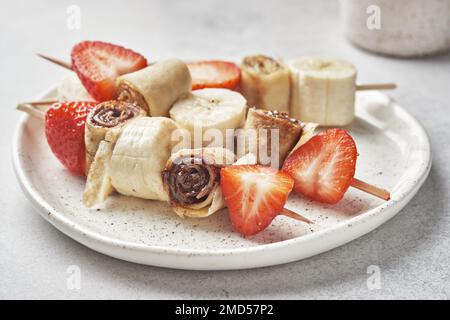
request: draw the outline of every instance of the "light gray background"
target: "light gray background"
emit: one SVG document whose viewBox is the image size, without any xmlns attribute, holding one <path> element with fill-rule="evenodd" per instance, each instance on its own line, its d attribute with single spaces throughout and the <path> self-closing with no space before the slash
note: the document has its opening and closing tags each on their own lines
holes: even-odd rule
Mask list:
<svg viewBox="0 0 450 320">
<path fill-rule="evenodd" d="M 338 3 L 332 0 L 318 1 L 119 1 L 15 1 L 1 2 L 0 15 L 0 76 L 0 94 L 2 113 L 0 131 L 0 298 L 278 298 L 282 299 L 301 298 L 364 298 L 432 298 L 447 299 L 450 294 L 449 272 L 450 248 L 449 192 L 450 188 L 450 53 L 419 60 L 399 60 L 372 55 L 353 48 L 342 38 L 338 17 Z M 62 234 L 35 213 L 20 189 L 11 166 L 11 140 L 19 115 L 14 109 L 17 102 L 31 99 L 63 77 L 66 71 L 37 58 L 34 53 L 42 52 L 68 60 L 72 45 L 84 39 L 101 39 L 136 49 L 151 60 L 174 56 L 188 59 L 198 57 L 241 57 L 247 54 L 262 52 L 292 58 L 299 55 L 320 54 L 342 57 L 354 62 L 359 70 L 361 81 L 396 81 L 400 88 L 390 94 L 423 124 L 431 138 L 434 164 L 429 178 L 423 187 L 402 213 L 375 231 L 342 247 L 306 260 L 285 265 L 254 270 L 226 272 L 195 272 L 171 270 L 137 265 L 107 257 L 84 247 Z M 82 19 L 81 30 L 69 30 L 66 26 L 66 9 L 71 3 L 81 6 Z M 78 292 L 66 289 L 67 269 L 71 264 L 81 267 L 81 288 Z M 367 290 L 367 268 L 372 264 L 381 268 L 381 290 Z"/>
</svg>

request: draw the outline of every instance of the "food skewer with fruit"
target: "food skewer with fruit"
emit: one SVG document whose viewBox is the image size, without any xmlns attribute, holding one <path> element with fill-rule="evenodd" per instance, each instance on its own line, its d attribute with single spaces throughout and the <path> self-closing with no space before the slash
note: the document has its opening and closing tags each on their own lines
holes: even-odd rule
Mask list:
<svg viewBox="0 0 450 320">
<path fill-rule="evenodd" d="M 387 201 L 391 198 L 389 192 L 354 178 L 357 154 L 355 142 L 344 129 L 329 129 L 314 136 L 290 154 L 284 163 L 281 171 L 265 166 L 255 165 L 230 166 L 221 170 L 221 186 L 233 225 L 242 235 L 252 235 L 266 228 L 276 216 L 282 211 L 291 190 L 300 195 L 322 203 L 335 204 L 341 200 L 350 185 Z"/>
<path fill-rule="evenodd" d="M 242 61 L 241 68 L 242 75 L 241 86 L 242 92 L 249 102 L 249 106 L 266 109 L 287 112 L 294 118 L 307 122 L 313 122 L 323 126 L 345 126 L 353 121 L 355 110 L 355 91 L 362 90 L 384 90 L 397 88 L 394 83 L 381 83 L 356 85 L 357 70 L 351 63 L 338 59 L 318 57 L 304 57 L 285 63 L 279 60 L 263 55 L 246 56 Z"/>
<path fill-rule="evenodd" d="M 72 50 L 71 56 L 72 64 L 43 54 L 37 54 L 41 57 L 55 64 L 77 73 L 81 81 L 91 95 L 98 101 L 102 101 L 116 98 L 119 94 L 118 89 L 119 83 L 115 83 L 117 78 L 121 75 L 142 69 L 147 66 L 147 60 L 142 56 L 133 51 L 122 47 L 99 41 L 84 41 L 77 45 Z M 241 73 L 239 68 L 232 62 L 217 60 L 207 60 L 187 63 L 192 79 L 192 90 L 208 88 L 221 88 L 234 90 L 240 82 Z M 109 92 L 99 94 L 93 91 L 104 91 L 103 88 L 110 88 Z M 102 55 L 109 56 L 110 60 L 99 59 L 97 58 Z M 103 73 L 98 73 L 98 69 L 110 71 Z M 86 80 L 95 78 L 97 81 Z M 146 75 L 138 75 L 142 78 Z M 97 88 L 92 85 L 93 81 Z M 121 64 L 117 64 L 119 60 Z M 115 88 L 114 92 L 111 88 Z"/>
<path fill-rule="evenodd" d="M 397 88 L 395 83 L 356 84 L 357 70 L 350 62 L 339 59 L 320 57 L 302 57 L 286 63 L 263 54 L 244 57 L 239 70 L 237 66 L 230 62 L 222 61 L 204 61 L 187 63 L 193 79 L 192 89 L 211 88 L 225 88 L 233 90 L 240 84 L 240 88 L 249 106 L 289 113 L 293 118 L 302 119 L 302 121 L 317 123 L 321 126 L 344 126 L 349 124 L 353 121 L 355 113 L 355 92 L 365 90 L 387 90 Z M 77 72 L 76 63 L 71 64 L 45 55 L 39 54 L 45 59 L 64 67 Z"/>
<path fill-rule="evenodd" d="M 88 177 L 84 197 L 85 203 L 90 206 L 103 201 L 114 190 L 125 195 L 168 202 L 179 216 L 206 217 L 227 205 L 231 220 L 237 231 L 244 235 L 254 234 L 266 228 L 279 213 L 307 223 L 312 222 L 284 207 L 291 190 L 317 201 L 333 204 L 340 201 L 349 187 L 353 186 L 385 200 L 389 199 L 388 192 L 354 178 L 357 152 L 353 139 L 343 129 L 330 129 L 312 137 L 316 124 L 297 121 L 283 112 L 252 109 L 245 115 L 247 107 L 246 100 L 237 92 L 229 91 L 239 84 L 240 75 L 239 68 L 226 62 L 210 61 L 186 66 L 183 62 L 174 59 L 147 66 L 147 60 L 139 54 L 125 48 L 99 42 L 87 42 L 74 47 L 70 69 L 74 66 L 86 90 L 98 101 L 112 97 L 119 99 L 102 102 L 63 102 L 53 105 L 45 114 L 46 137 L 50 147 L 57 157 L 71 172 Z M 279 129 L 283 134 L 280 144 L 281 171 L 261 164 L 258 158 L 250 153 L 236 161 L 234 152 L 221 148 L 212 148 L 202 145 L 200 149 L 185 148 L 173 153 L 171 134 L 180 128 L 189 130 L 199 123 L 220 131 L 244 129 L 245 144 L 250 143 L 248 133 L 250 129 Z M 44 113 L 31 104 L 22 104 L 21 110 L 37 111 L 32 113 L 41 117 Z M 192 92 L 190 88 L 206 88 Z M 193 120 L 196 116 L 200 119 L 197 123 Z M 103 74 L 97 74 L 100 66 Z M 273 78 L 286 78 L 282 75 Z"/>
</svg>

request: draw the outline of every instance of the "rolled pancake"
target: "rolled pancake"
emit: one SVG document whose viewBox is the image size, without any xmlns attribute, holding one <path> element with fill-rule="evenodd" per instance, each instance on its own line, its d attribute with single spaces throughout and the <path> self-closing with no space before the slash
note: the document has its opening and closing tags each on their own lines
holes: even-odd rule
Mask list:
<svg viewBox="0 0 450 320">
<path fill-rule="evenodd" d="M 241 65 L 241 71 L 242 75 L 241 82 L 241 90 L 247 101 L 247 106 L 279 111 L 288 112 L 289 108 L 290 92 L 290 72 L 289 68 L 279 61 L 267 56 L 260 55 L 246 56 Z"/>
<path fill-rule="evenodd" d="M 192 82 L 190 73 L 186 64 L 180 60 L 176 59 L 171 59 L 159 62 L 135 72 L 123 75 L 117 78 L 117 85 L 119 89 L 119 100 L 133 102 L 137 104 L 147 111 L 150 116 L 169 116 L 169 110 L 176 101 L 182 96 L 191 92 Z"/>
<path fill-rule="evenodd" d="M 251 152 L 257 156 L 258 163 L 264 165 L 271 165 L 276 167 L 280 167 L 287 156 L 299 142 L 303 136 L 303 140 L 309 139 L 317 125 L 310 123 L 303 123 L 295 118 L 290 118 L 288 114 L 283 112 L 250 108 L 247 115 L 247 118 L 243 133 L 244 137 L 238 136 L 238 139 L 244 139 L 245 153 Z M 272 135 L 272 129 L 277 129 L 279 133 Z M 278 141 L 272 141 L 272 137 L 278 138 Z M 272 153 L 277 151 L 277 155 Z M 265 162 L 270 161 L 270 163 Z"/>
<path fill-rule="evenodd" d="M 136 104 L 123 101 L 112 100 L 110 101 L 106 101 L 99 104 L 88 114 L 86 121 L 85 134 L 86 156 L 86 160 L 87 168 L 89 168 L 94 159 L 97 150 L 101 141 L 105 139 L 107 132 L 113 129 L 121 129 L 129 121 L 135 118 L 145 116 L 146 112 Z"/>
<path fill-rule="evenodd" d="M 172 155 L 167 162 L 162 174 L 164 187 L 169 197 L 169 203 L 172 209 L 181 217 L 185 216 L 198 218 L 208 216 L 225 207 L 225 203 L 221 193 L 220 182 L 220 168 L 233 164 L 235 160 L 235 155 L 227 149 L 219 148 L 199 148 L 197 149 L 182 149 Z"/>
</svg>

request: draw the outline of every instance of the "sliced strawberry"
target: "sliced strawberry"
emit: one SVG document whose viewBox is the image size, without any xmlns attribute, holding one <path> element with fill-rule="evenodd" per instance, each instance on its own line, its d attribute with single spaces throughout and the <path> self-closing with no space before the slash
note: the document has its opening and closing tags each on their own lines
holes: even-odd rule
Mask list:
<svg viewBox="0 0 450 320">
<path fill-rule="evenodd" d="M 265 229 L 277 215 L 281 213 L 294 184 L 293 180 L 287 173 L 268 167 L 257 165 L 233 165 L 221 169 L 221 186 L 225 201 L 228 207 L 230 218 L 232 223 L 237 231 L 244 235 L 250 235 L 255 234 Z"/>
<path fill-rule="evenodd" d="M 91 96 L 98 101 L 105 101 L 117 98 L 117 88 L 115 82 L 117 77 L 124 74 L 134 72 L 147 66 L 147 60 L 140 54 L 126 48 L 112 44 L 98 41 L 83 41 L 74 46 L 71 53 L 72 67 Z"/>
<path fill-rule="evenodd" d="M 73 173 L 79 175 L 84 175 L 86 170 L 86 154 L 85 147 L 84 132 L 86 117 L 96 104 L 95 102 L 63 102 L 56 103 L 46 112 L 45 123 L 45 132 L 48 143 L 53 153 L 66 168 Z"/>
<path fill-rule="evenodd" d="M 306 143 L 293 152 L 285 161 L 282 169 L 290 174 L 295 180 L 294 190 L 299 194 L 306 196 L 314 200 L 330 204 L 334 204 L 340 201 L 351 184 L 355 171 L 357 155 L 356 145 L 352 137 L 343 129 L 329 129 L 313 137 Z"/>
<path fill-rule="evenodd" d="M 213 61 L 201 61 L 188 63 L 188 65 L 192 79 L 192 90 L 207 88 L 224 88 L 234 90 L 240 81 L 241 75 L 239 67 L 233 63 L 225 61 L 211 60 Z"/>
</svg>

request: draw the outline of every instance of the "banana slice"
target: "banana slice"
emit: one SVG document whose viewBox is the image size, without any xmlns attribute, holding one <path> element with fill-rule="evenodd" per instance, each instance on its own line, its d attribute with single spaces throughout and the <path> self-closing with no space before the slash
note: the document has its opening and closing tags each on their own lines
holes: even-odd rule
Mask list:
<svg viewBox="0 0 450 320">
<path fill-rule="evenodd" d="M 180 60 L 176 59 L 172 59 L 159 62 L 135 72 L 123 75 L 117 78 L 117 85 L 119 88 L 119 99 L 136 103 L 145 110 L 147 111 L 150 116 L 169 116 L 169 110 L 175 102 L 182 96 L 191 92 L 192 84 L 191 76 L 188 68 L 186 64 Z"/>
<path fill-rule="evenodd" d="M 96 101 L 89 94 L 86 90 L 76 74 L 72 71 L 68 76 L 64 78 L 60 84 L 57 89 L 57 99 L 60 101 Z"/>
<path fill-rule="evenodd" d="M 318 126 L 318 124 L 316 123 L 304 123 L 304 126 L 300 138 L 296 144 L 289 153 L 288 156 L 294 151 L 298 148 L 304 144 L 310 139 L 313 137 L 314 133 Z"/>
<path fill-rule="evenodd" d="M 161 173 L 170 155 L 172 147 L 172 132 L 178 128 L 173 120 L 163 117 L 139 117 L 128 122 L 123 130 L 113 129 L 107 132 L 105 139 L 100 144 L 88 174 L 87 181 L 83 196 L 84 203 L 89 207 L 102 202 L 115 190 L 122 194 L 146 199 L 166 201 L 168 197 L 163 188 Z"/>
<path fill-rule="evenodd" d="M 246 111 L 247 107 L 245 98 L 237 92 L 226 89 L 209 89 L 194 90 L 192 94 L 176 102 L 170 111 L 170 117 L 182 128 L 187 130 L 194 139 L 194 131 L 201 131 L 205 134 L 202 137 L 201 146 L 213 146 L 224 147 L 225 143 L 226 129 L 235 129 L 240 127 L 244 124 Z M 213 130 L 209 131 L 207 129 L 214 129 L 218 135 L 213 134 Z"/>
<path fill-rule="evenodd" d="M 261 55 L 245 56 L 241 65 L 241 90 L 247 101 L 248 106 L 284 112 L 289 112 L 290 86 L 290 72 L 289 68 L 279 61 L 267 56 Z"/>
<path fill-rule="evenodd" d="M 146 115 L 145 111 L 135 104 L 122 101 L 110 100 L 112 101 L 106 101 L 99 104 L 90 112 L 86 120 L 85 132 L 86 160 L 87 168 L 89 168 L 94 158 L 101 141 L 105 139 L 106 133 L 112 129 L 121 129 L 129 121 L 137 117 L 142 117 Z"/>
<path fill-rule="evenodd" d="M 132 196 L 147 199 L 165 201 L 169 200 L 167 194 L 164 190 L 161 173 L 166 163 L 170 156 L 172 147 L 172 132 L 177 129 L 177 125 L 173 120 L 163 117 L 142 117 L 129 122 L 125 127 L 116 143 L 111 157 L 110 168 L 111 182 L 116 191 L 124 195 Z"/>
<path fill-rule="evenodd" d="M 87 180 L 83 195 L 83 201 L 87 207 L 91 207 L 106 200 L 109 195 L 114 191 L 110 177 L 110 161 L 112 153 L 114 147 L 114 143 L 109 141 L 101 141 L 98 148 L 97 152 L 88 172 Z"/>
<path fill-rule="evenodd" d="M 343 126 L 351 123 L 354 117 L 355 86 L 357 73 L 356 68 L 350 63 L 343 60 L 318 57 L 303 57 L 293 61 L 289 64 L 292 74 L 292 85 L 290 113 L 293 117 L 306 122 L 314 122 L 324 126 Z"/>
</svg>

